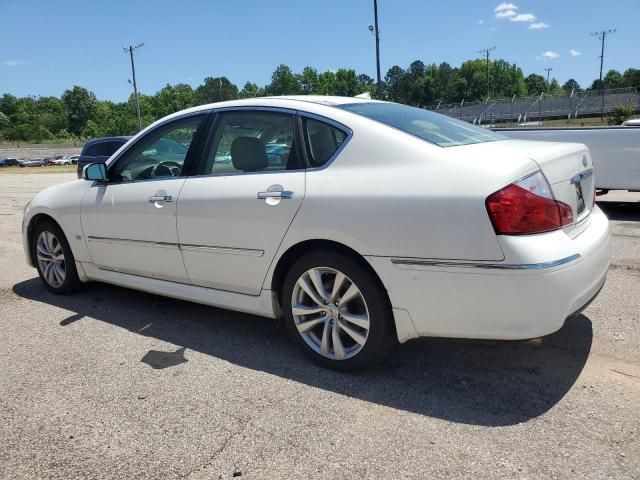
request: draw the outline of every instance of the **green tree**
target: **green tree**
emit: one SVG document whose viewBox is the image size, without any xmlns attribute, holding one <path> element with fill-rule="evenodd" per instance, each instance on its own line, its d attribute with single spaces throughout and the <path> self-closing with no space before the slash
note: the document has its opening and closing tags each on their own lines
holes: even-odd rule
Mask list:
<svg viewBox="0 0 640 480">
<path fill-rule="evenodd" d="M 336 72 L 335 79 L 335 94 L 342 96 L 354 96 L 358 94 L 358 87 L 356 74 L 355 70 L 349 69 L 340 69 Z"/>
<path fill-rule="evenodd" d="M 234 99 L 238 97 L 238 89 L 236 85 L 229 81 L 228 77 L 207 77 L 202 85 L 198 86 L 195 91 L 195 104 L 200 105 Z"/>
<path fill-rule="evenodd" d="M 385 76 L 385 82 L 386 86 L 385 97 L 391 101 L 403 103 L 404 98 L 402 95 L 402 81 L 405 75 L 405 71 L 400 66 L 394 65 L 387 72 Z"/>
<path fill-rule="evenodd" d="M 562 85 L 562 89 L 565 92 L 570 94 L 573 91 L 577 92 L 581 92 L 582 90 L 579 84 L 575 79 L 572 78 L 568 80 Z"/>
<path fill-rule="evenodd" d="M 92 118 L 96 111 L 97 105 L 97 101 L 95 95 L 86 89 L 75 85 L 71 90 L 66 90 L 62 96 L 62 101 L 65 105 L 68 116 L 69 131 L 79 136 L 89 120 Z"/>
<path fill-rule="evenodd" d="M 298 79 L 302 93 L 307 94 L 317 94 L 319 89 L 319 76 L 317 70 L 308 66 L 303 69 L 303 71 L 298 77 Z"/>
<path fill-rule="evenodd" d="M 280 64 L 275 70 L 272 75 L 270 84 L 265 89 L 268 95 L 293 95 L 302 93 L 300 82 L 296 75 L 294 75 L 290 68 L 284 64 Z"/>
<path fill-rule="evenodd" d="M 365 74 L 359 74 L 356 79 L 357 85 L 357 89 L 359 93 L 369 92 L 373 97 L 376 91 L 376 87 L 374 79 L 369 76 Z"/>
<path fill-rule="evenodd" d="M 533 96 L 534 95 L 539 95 L 542 93 L 547 91 L 547 86 L 546 81 L 542 75 L 534 74 L 530 74 L 524 80 L 528 94 Z"/>
<path fill-rule="evenodd" d="M 239 93 L 239 98 L 252 98 L 264 96 L 264 89 L 259 87 L 257 84 L 250 82 L 246 82 L 243 88 Z"/>
<path fill-rule="evenodd" d="M 622 88 L 626 86 L 623 76 L 619 71 L 613 69 L 608 71 L 604 78 L 604 87 L 608 89 L 617 88 Z"/>
<path fill-rule="evenodd" d="M 160 118 L 175 112 L 194 106 L 194 92 L 191 86 L 186 84 L 178 84 L 174 86 L 168 84 L 152 97 L 151 102 L 152 112 L 155 118 Z"/>
<path fill-rule="evenodd" d="M 326 71 L 319 75 L 318 80 L 318 88 L 316 93 L 322 95 L 335 95 L 336 87 L 336 74 L 331 71 Z"/>
<path fill-rule="evenodd" d="M 640 69 L 630 68 L 625 71 L 623 75 L 625 86 L 635 88 L 640 88 Z"/>
</svg>

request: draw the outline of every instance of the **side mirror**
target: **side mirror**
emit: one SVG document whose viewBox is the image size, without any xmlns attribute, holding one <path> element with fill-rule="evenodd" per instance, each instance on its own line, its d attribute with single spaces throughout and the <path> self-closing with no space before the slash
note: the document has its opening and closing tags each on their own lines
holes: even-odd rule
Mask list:
<svg viewBox="0 0 640 480">
<path fill-rule="evenodd" d="M 86 180 L 101 182 L 105 182 L 107 179 L 107 174 L 106 167 L 104 163 L 92 163 L 87 165 L 83 169 L 83 173 L 82 178 Z"/>
</svg>

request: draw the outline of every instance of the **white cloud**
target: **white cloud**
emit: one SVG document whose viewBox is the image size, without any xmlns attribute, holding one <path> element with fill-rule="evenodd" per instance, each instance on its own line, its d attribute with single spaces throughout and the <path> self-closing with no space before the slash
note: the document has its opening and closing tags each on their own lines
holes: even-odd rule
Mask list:
<svg viewBox="0 0 640 480">
<path fill-rule="evenodd" d="M 14 66 L 21 65 L 26 63 L 25 61 L 19 60 L 10 59 L 3 62 L 2 63 L 3 65 L 8 66 Z"/>
<path fill-rule="evenodd" d="M 518 14 L 513 10 L 503 10 L 495 14 L 495 18 L 498 19 L 514 17 Z"/>
<path fill-rule="evenodd" d="M 560 54 L 554 51 L 549 50 L 542 53 L 542 57 L 549 59 L 554 59 L 559 57 L 560 55 Z"/>
<path fill-rule="evenodd" d="M 498 12 L 508 10 L 516 10 L 519 8 L 515 5 L 516 4 L 503 2 L 499 4 L 499 5 L 495 7 L 494 12 Z"/>
<path fill-rule="evenodd" d="M 484 24 L 484 20 L 480 19 L 479 19 L 477 23 L 480 24 Z"/>
<path fill-rule="evenodd" d="M 543 22 L 539 22 L 537 23 L 533 23 L 527 28 L 536 30 L 539 29 L 544 29 L 549 28 L 549 25 Z"/>
<path fill-rule="evenodd" d="M 569 50 L 569 53 L 573 56 L 578 56 L 582 54 L 582 52 L 578 51 L 577 50 L 572 48 L 572 49 Z"/>
<path fill-rule="evenodd" d="M 534 15 L 530 13 L 526 13 L 522 14 L 519 14 L 515 16 L 510 17 L 510 21 L 517 22 L 531 22 L 535 20 L 536 19 L 535 15 Z"/>
</svg>

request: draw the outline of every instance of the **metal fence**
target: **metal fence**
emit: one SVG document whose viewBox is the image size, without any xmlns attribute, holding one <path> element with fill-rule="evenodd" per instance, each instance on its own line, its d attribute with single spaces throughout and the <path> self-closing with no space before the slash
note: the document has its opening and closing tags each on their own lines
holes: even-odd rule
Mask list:
<svg viewBox="0 0 640 480">
<path fill-rule="evenodd" d="M 509 122 L 517 123 L 534 122 L 546 119 L 568 119 L 606 115 L 614 108 L 620 106 L 632 106 L 636 112 L 640 112 L 640 93 L 637 88 L 625 88 L 596 91 L 576 92 L 557 95 L 542 94 L 538 96 L 507 99 L 489 99 L 485 101 L 466 102 L 432 105 L 424 108 L 476 124 L 489 124 Z"/>
</svg>

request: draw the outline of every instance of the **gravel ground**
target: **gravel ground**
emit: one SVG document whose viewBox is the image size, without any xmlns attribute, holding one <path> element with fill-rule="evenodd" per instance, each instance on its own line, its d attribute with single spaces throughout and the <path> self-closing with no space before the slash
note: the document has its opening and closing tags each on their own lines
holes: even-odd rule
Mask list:
<svg viewBox="0 0 640 480">
<path fill-rule="evenodd" d="M 606 286 L 593 304 L 581 315 L 547 339 L 540 349 L 521 343 L 481 343 L 420 339 L 400 346 L 384 367 L 358 374 L 341 374 L 317 368 L 300 355 L 277 322 L 95 283 L 72 297 L 49 295 L 24 260 L 20 239 L 21 207 L 42 187 L 75 178 L 67 174 L 0 175 L 0 317 L 2 338 L 0 388 L 0 478 L 119 479 L 318 478 L 530 478 L 640 478 L 640 194 L 614 192 L 599 200 L 613 224 L 613 260 Z"/>
</svg>

